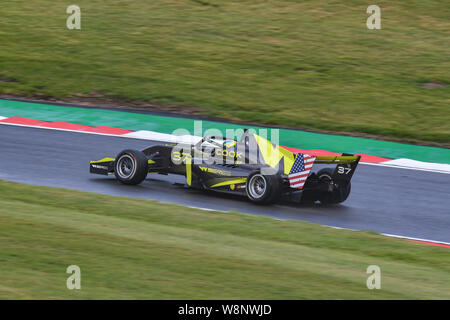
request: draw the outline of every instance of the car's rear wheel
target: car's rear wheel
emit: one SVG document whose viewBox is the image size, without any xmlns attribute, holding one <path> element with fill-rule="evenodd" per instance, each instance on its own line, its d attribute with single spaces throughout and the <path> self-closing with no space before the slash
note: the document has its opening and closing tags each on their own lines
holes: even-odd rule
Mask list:
<svg viewBox="0 0 450 320">
<path fill-rule="evenodd" d="M 114 166 L 114 170 L 116 178 L 121 182 L 128 185 L 136 185 L 142 182 L 146 178 L 148 171 L 148 162 L 147 158 L 143 152 L 135 150 L 125 150 L 118 154 L 116 158 Z"/>
<path fill-rule="evenodd" d="M 333 181 L 332 175 L 334 170 L 330 168 L 325 168 L 318 171 L 317 175 L 321 183 L 328 184 L 333 183 L 333 190 L 322 195 L 319 200 L 324 204 L 335 204 L 343 202 L 347 199 L 350 193 L 351 189 L 351 185 L 350 181 L 347 182 Z"/>
<path fill-rule="evenodd" d="M 256 172 L 249 175 L 247 179 L 246 186 L 246 192 L 249 199 L 251 201 L 258 204 L 268 204 L 276 202 L 280 196 L 280 179 L 279 175 L 264 175 L 259 172 Z"/>
</svg>

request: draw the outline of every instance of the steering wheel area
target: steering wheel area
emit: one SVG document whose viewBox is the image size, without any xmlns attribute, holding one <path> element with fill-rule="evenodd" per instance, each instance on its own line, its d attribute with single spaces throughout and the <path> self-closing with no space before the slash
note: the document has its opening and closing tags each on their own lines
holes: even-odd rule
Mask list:
<svg viewBox="0 0 450 320">
<path fill-rule="evenodd" d="M 222 148 L 222 145 L 216 141 L 214 140 L 220 138 L 226 139 L 222 137 L 210 136 L 206 136 L 208 137 L 204 137 L 196 143 L 195 148 L 196 150 L 204 152 L 203 151 L 207 148 Z"/>
<path fill-rule="evenodd" d="M 223 150 L 223 149 L 227 149 L 227 146 L 223 144 L 227 141 L 234 141 L 236 144 L 237 142 L 236 140 L 221 136 L 206 136 L 199 141 L 195 144 L 194 149 L 205 154 L 209 156 L 214 156 L 214 152 L 218 149 Z"/>
</svg>

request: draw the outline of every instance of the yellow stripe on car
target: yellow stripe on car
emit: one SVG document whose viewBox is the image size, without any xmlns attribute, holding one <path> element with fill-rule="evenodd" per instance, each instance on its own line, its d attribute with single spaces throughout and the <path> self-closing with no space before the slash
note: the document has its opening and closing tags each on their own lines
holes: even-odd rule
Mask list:
<svg viewBox="0 0 450 320">
<path fill-rule="evenodd" d="M 186 157 L 185 159 L 186 169 L 186 183 L 190 186 L 191 186 L 192 178 L 192 169 L 191 158 Z"/>
<path fill-rule="evenodd" d="M 111 162 L 115 161 L 115 158 L 105 157 L 107 158 L 104 158 L 100 160 L 94 161 L 90 161 L 91 164 L 100 163 Z"/>
<path fill-rule="evenodd" d="M 222 182 L 212 185 L 211 188 L 223 186 L 237 184 L 241 183 L 245 183 L 247 179 L 248 178 L 238 178 L 240 179 L 235 179 Z"/>
<path fill-rule="evenodd" d="M 315 162 L 318 163 L 350 163 L 354 162 L 358 160 L 359 156 L 317 156 Z"/>
</svg>

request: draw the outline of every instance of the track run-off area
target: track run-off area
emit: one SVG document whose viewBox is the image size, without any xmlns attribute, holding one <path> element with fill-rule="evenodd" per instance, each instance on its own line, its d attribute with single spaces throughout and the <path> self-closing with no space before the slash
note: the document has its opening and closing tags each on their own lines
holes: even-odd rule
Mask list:
<svg viewBox="0 0 450 320">
<path fill-rule="evenodd" d="M 447 171 L 447 162 L 448 149 L 417 146 L 412 146 L 416 151 L 412 152 L 403 145 L 396 143 L 386 143 L 397 152 L 386 158 L 388 151 L 380 152 L 380 142 L 366 139 L 369 145 L 357 152 L 358 143 L 350 149 L 345 146 L 360 138 L 344 137 L 340 152 L 353 152 L 367 155 L 365 163 L 360 164 L 352 180 L 352 192 L 348 200 L 342 204 L 334 206 L 278 204 L 265 207 L 249 203 L 245 198 L 226 196 L 222 194 L 185 189 L 183 177 L 150 175 L 140 186 L 124 186 L 111 177 L 89 175 L 89 161 L 99 159 L 105 156 L 114 156 L 120 151 L 127 148 L 140 149 L 170 138 L 170 134 L 163 132 L 154 139 L 156 130 L 154 122 L 149 124 L 149 129 L 155 129 L 152 134 L 142 134 L 142 128 L 129 126 L 132 116 L 129 112 L 111 111 L 123 115 L 123 125 L 95 122 L 103 120 L 95 116 L 98 109 L 79 108 L 44 105 L 44 109 L 54 107 L 60 116 L 39 109 L 39 104 L 25 104 L 36 106 L 34 116 L 31 109 L 17 108 L 15 113 L 7 100 L 0 100 L 0 175 L 0 179 L 22 183 L 56 187 L 120 196 L 144 198 L 213 210 L 234 211 L 258 215 L 263 215 L 278 219 L 295 219 L 335 227 L 362 230 L 369 230 L 385 234 L 415 239 L 423 241 L 440 242 L 445 246 L 450 242 L 450 175 Z M 321 152 L 338 152 L 339 144 L 334 150 L 327 148 L 323 140 L 318 139 L 317 148 L 309 138 L 304 148 L 290 143 L 282 131 L 280 144 L 297 149 Z M 84 116 L 69 116 L 72 109 L 80 109 Z M 430 164 L 428 157 L 440 160 Z M 166 117 L 174 120 L 179 123 L 179 118 Z M 98 125 L 90 130 L 87 125 Z M 398 144 L 402 152 L 394 148 Z M 334 136 L 324 135 L 328 140 Z M 422 152 L 429 152 L 415 157 Z"/>
</svg>

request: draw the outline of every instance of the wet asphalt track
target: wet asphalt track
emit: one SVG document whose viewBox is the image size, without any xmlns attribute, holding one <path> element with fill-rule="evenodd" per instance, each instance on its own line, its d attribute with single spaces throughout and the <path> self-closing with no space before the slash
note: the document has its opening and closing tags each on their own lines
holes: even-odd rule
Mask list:
<svg viewBox="0 0 450 320">
<path fill-rule="evenodd" d="M 105 156 L 114 156 L 123 149 L 130 148 L 141 149 L 156 142 L 116 137 L 41 129 L 0 125 L 0 179 L 30 184 L 59 187 L 115 195 L 144 198 L 218 210 L 232 210 L 281 219 L 297 219 L 332 226 L 373 231 L 404 236 L 450 242 L 450 175 L 429 172 L 365 165 L 359 166 L 352 180 L 352 192 L 348 200 L 342 204 L 330 207 L 289 205 L 280 204 L 264 207 L 251 204 L 244 198 L 187 189 L 173 182 L 184 182 L 183 177 L 149 175 L 147 180 L 138 186 L 125 186 L 116 181 L 113 177 L 89 175 L 89 161 L 99 159 Z"/>
</svg>

